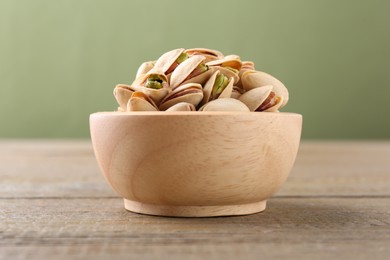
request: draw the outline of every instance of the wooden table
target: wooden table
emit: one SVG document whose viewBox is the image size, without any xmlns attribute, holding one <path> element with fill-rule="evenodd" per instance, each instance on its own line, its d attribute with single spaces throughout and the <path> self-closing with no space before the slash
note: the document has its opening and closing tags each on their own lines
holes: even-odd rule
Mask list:
<svg viewBox="0 0 390 260">
<path fill-rule="evenodd" d="M 0 147 L 0 259 L 71 259 L 76 258 L 107 259 L 134 258 L 205 259 L 251 259 L 270 258 L 317 259 L 325 258 L 384 259 L 390 256 L 390 142 L 319 142 L 307 141 L 302 143 L 294 169 L 285 185 L 269 202 L 266 212 L 247 216 L 207 218 L 173 218 L 148 216 L 128 212 L 124 209 L 122 200 L 113 193 L 105 182 L 96 164 L 90 142 L 70 140 L 54 140 L 12 141 L 2 140 Z"/>
</svg>

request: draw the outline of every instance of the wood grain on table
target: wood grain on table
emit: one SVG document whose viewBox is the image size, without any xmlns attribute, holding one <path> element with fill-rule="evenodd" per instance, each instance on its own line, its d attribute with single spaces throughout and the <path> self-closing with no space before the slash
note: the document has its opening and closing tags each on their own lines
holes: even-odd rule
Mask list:
<svg viewBox="0 0 390 260">
<path fill-rule="evenodd" d="M 114 194 L 104 180 L 97 166 L 90 142 L 81 140 L 2 140 L 0 146 L 0 259 L 54 259 L 87 258 L 100 259 L 141 258 L 198 259 L 202 258 L 227 259 L 290 258 L 296 259 L 321 258 L 386 259 L 390 254 L 390 141 L 337 142 L 309 141 L 302 142 L 294 168 L 289 178 L 280 191 L 269 201 L 265 212 L 248 216 L 207 218 L 173 218 L 148 216 L 128 212 L 123 207 L 123 200 Z"/>
</svg>

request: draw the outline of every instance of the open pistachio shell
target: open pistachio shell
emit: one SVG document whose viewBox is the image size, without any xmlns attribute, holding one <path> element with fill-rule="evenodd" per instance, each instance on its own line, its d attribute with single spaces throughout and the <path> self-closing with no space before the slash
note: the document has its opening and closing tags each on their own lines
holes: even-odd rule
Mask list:
<svg viewBox="0 0 390 260">
<path fill-rule="evenodd" d="M 156 62 L 152 61 L 149 61 L 142 63 L 140 67 L 138 69 L 136 75 L 136 79 L 143 75 L 144 75 L 150 71 L 150 70 L 154 68 L 154 63 Z"/>
<path fill-rule="evenodd" d="M 238 87 L 243 88 L 242 83 L 242 82 L 241 78 L 244 72 L 249 71 L 255 71 L 255 69 L 254 62 L 250 61 L 242 61 L 242 66 L 238 74 L 239 78 L 239 80 L 236 84 Z"/>
<path fill-rule="evenodd" d="M 209 102 L 202 106 L 199 110 L 200 111 L 237 111 L 248 112 L 250 111 L 248 107 L 243 103 L 240 101 L 236 99 L 230 98 L 224 98 L 220 99 L 217 99 Z"/>
<path fill-rule="evenodd" d="M 188 82 L 192 77 L 191 76 L 198 67 L 199 66 L 204 62 L 205 59 L 206 58 L 200 55 L 196 55 L 187 59 L 178 65 L 178 66 L 172 73 L 170 80 L 170 86 L 173 90 L 179 86 L 186 81 L 186 83 L 190 83 Z M 204 72 L 202 73 L 195 76 L 201 76 Z M 209 70 L 205 71 L 206 72 Z"/>
<path fill-rule="evenodd" d="M 193 83 L 197 83 L 203 85 L 204 85 L 213 73 L 213 71 L 209 69 L 208 70 L 202 73 L 201 74 L 191 78 L 181 83 L 182 86 L 182 84 Z"/>
<path fill-rule="evenodd" d="M 281 96 L 283 97 L 283 101 L 281 105 L 282 108 L 288 101 L 289 97 L 289 93 L 287 89 L 282 82 L 277 79 L 271 75 L 261 71 L 247 71 L 245 72 L 244 72 L 241 78 L 242 84 L 244 89 L 248 91 L 254 88 L 260 87 L 268 85 L 272 85 L 273 86 L 273 90 L 276 94 L 277 96 Z"/>
<path fill-rule="evenodd" d="M 127 104 L 127 111 L 158 111 L 158 109 L 156 105 L 152 99 L 144 93 L 139 91 L 135 91 L 132 95 Z"/>
<path fill-rule="evenodd" d="M 252 89 L 246 92 L 239 97 L 239 100 L 244 103 L 248 107 L 250 111 L 255 111 L 260 107 L 270 94 L 274 86 L 270 85 L 266 85 L 268 86 L 263 86 L 258 88 Z"/>
<path fill-rule="evenodd" d="M 127 104 L 130 98 L 134 92 L 135 91 L 133 87 L 132 89 L 132 86 L 124 84 L 118 84 L 114 89 L 113 93 L 117 101 L 120 106 L 118 107 L 118 111 L 126 111 L 127 109 Z"/>
<path fill-rule="evenodd" d="M 155 68 L 157 68 L 164 72 L 166 74 L 170 74 L 166 72 L 169 72 L 170 68 L 175 65 L 177 66 L 179 64 L 175 64 L 180 55 L 184 52 L 184 49 L 183 48 L 179 48 L 165 53 L 159 57 L 155 64 Z M 174 69 L 173 67 L 172 71 Z"/>
<path fill-rule="evenodd" d="M 205 57 L 205 62 L 207 62 L 215 60 L 221 59 L 225 56 L 222 53 L 216 50 L 209 49 L 205 48 L 194 48 L 192 49 L 188 49 L 185 51 L 187 54 L 191 56 L 196 55 L 201 55 Z"/>
<path fill-rule="evenodd" d="M 255 66 L 254 62 L 250 61 L 242 61 L 242 65 L 241 70 L 255 70 Z"/>
<path fill-rule="evenodd" d="M 212 69 L 210 70 L 216 71 L 214 70 L 218 70 L 229 78 L 233 78 L 234 82 L 233 80 L 234 85 L 238 83 L 239 79 L 240 79 L 238 74 L 232 70 L 225 67 L 215 66 L 210 68 Z"/>
<path fill-rule="evenodd" d="M 149 80 L 154 79 L 158 79 L 159 86 L 154 89 L 168 88 L 169 86 L 167 77 L 162 70 L 155 67 L 149 71 L 145 74 L 142 74 L 140 77 L 136 79 L 132 85 L 132 86 L 136 87 L 140 87 L 153 88 L 153 86 L 148 86 Z"/>
<path fill-rule="evenodd" d="M 278 96 L 275 101 L 273 105 L 270 107 L 262 111 L 267 112 L 277 112 L 281 107 L 283 103 L 283 96 Z"/>
<path fill-rule="evenodd" d="M 153 69 L 144 75 L 143 75 L 134 82 L 132 86 L 137 90 L 142 92 L 152 98 L 154 102 L 158 105 L 163 98 L 170 92 L 170 90 L 167 77 L 161 70 L 157 68 L 153 68 Z"/>
<path fill-rule="evenodd" d="M 226 56 L 222 59 L 211 61 L 206 63 L 206 65 L 211 66 L 218 66 L 225 67 L 233 69 L 237 71 L 237 73 L 239 72 L 242 66 L 242 63 L 239 56 L 235 55 L 229 55 L 227 56 Z"/>
<path fill-rule="evenodd" d="M 202 87 L 200 84 L 194 83 L 187 83 L 189 84 L 182 85 L 178 87 L 174 90 L 162 100 L 160 106 L 160 110 L 166 110 L 176 104 L 183 102 L 189 103 L 195 106 L 199 104 L 203 97 L 203 92 Z"/>
<path fill-rule="evenodd" d="M 167 112 L 172 111 L 196 111 L 196 109 L 194 105 L 186 102 L 181 102 L 172 106 L 166 110 Z"/>
<path fill-rule="evenodd" d="M 157 89 L 159 90 L 153 89 L 151 89 L 143 88 L 141 91 L 152 98 L 153 100 L 157 105 L 160 104 L 161 100 L 167 96 L 170 91 L 170 90 L 166 88 L 162 89 Z"/>
<path fill-rule="evenodd" d="M 203 105 L 212 100 L 220 98 L 230 98 L 232 93 L 233 87 L 233 78 L 230 78 L 230 79 L 223 74 L 218 70 L 216 70 L 206 83 L 203 89 L 204 95 L 202 100 L 201 105 Z M 228 81 L 229 82 L 225 83 L 225 87 L 221 91 L 217 91 L 213 88 L 217 87 L 215 86 L 217 79 L 221 76 L 228 80 Z M 214 93 L 216 92 L 221 92 L 219 93 Z"/>
</svg>

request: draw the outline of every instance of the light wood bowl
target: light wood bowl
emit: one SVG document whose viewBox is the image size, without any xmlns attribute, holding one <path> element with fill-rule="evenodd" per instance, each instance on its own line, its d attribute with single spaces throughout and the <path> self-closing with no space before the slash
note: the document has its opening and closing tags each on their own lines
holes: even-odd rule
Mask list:
<svg viewBox="0 0 390 260">
<path fill-rule="evenodd" d="M 252 112 L 101 112 L 90 115 L 90 126 L 92 142 L 97 160 L 103 174 L 110 185 L 124 200 L 125 208 L 130 211 L 153 215 L 189 217 L 198 217 L 251 214 L 262 211 L 266 208 L 266 200 L 279 189 L 288 176 L 294 163 L 299 145 L 301 132 L 302 115 L 290 113 Z"/>
</svg>

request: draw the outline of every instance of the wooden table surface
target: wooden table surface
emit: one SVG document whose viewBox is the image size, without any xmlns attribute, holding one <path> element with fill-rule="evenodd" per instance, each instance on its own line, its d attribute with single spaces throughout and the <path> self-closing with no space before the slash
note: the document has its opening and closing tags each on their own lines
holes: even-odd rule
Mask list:
<svg viewBox="0 0 390 260">
<path fill-rule="evenodd" d="M 390 141 L 362 142 L 302 142 L 294 168 L 289 178 L 280 191 L 269 201 L 265 212 L 247 216 L 206 218 L 174 218 L 147 216 L 128 212 L 123 208 L 123 201 L 113 193 L 105 182 L 96 164 L 90 142 L 75 140 L 2 140 L 0 146 L 0 259 L 110 259 L 133 258 L 206 259 L 258 259 L 262 258 L 323 259 L 389 259 L 390 251 Z"/>
</svg>

